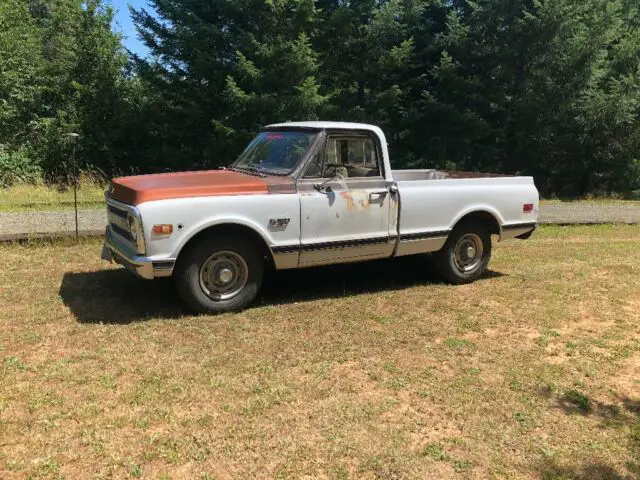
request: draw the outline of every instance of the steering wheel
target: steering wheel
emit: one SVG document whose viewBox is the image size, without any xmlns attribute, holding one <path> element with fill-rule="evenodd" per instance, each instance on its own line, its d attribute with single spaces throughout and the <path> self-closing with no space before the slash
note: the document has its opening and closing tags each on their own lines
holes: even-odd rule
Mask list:
<svg viewBox="0 0 640 480">
<path fill-rule="evenodd" d="M 327 176 L 327 171 L 330 171 L 330 169 L 333 169 L 334 174 L 330 176 L 333 177 L 338 168 L 346 168 L 346 166 L 341 164 L 333 163 L 328 163 L 324 165 L 324 169 L 323 170 L 322 175 L 325 179 Z"/>
</svg>

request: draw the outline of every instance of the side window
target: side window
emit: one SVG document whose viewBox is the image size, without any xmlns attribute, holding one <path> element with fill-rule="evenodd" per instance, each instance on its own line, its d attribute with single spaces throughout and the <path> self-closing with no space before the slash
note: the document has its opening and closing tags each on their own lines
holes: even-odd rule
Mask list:
<svg viewBox="0 0 640 480">
<path fill-rule="evenodd" d="M 353 137 L 341 137 L 329 138 L 329 145 L 327 149 L 328 157 L 327 164 L 334 164 L 345 167 L 349 178 L 360 177 L 377 177 L 381 175 L 376 147 L 374 141 L 370 137 L 364 136 L 355 136 Z"/>
<path fill-rule="evenodd" d="M 330 178 L 335 175 L 337 169 L 346 173 L 348 178 L 369 177 L 381 177 L 378 155 L 374 140 L 367 136 L 360 136 L 328 136 L 326 147 L 326 161 L 323 166 L 323 156 L 321 152 L 311 160 L 304 174 L 304 178 Z"/>
</svg>

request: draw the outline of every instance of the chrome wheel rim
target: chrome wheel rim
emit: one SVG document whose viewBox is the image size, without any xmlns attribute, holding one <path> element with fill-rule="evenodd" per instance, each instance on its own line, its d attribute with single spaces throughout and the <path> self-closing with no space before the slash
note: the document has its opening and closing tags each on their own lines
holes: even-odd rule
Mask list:
<svg viewBox="0 0 640 480">
<path fill-rule="evenodd" d="M 248 279 L 248 267 L 246 261 L 237 253 L 230 251 L 221 251 L 213 254 L 201 265 L 199 277 L 201 290 L 211 299 L 217 301 L 229 300 L 241 292 L 247 283 Z"/>
<path fill-rule="evenodd" d="M 453 258 L 456 267 L 460 272 L 468 273 L 478 268 L 482 261 L 483 255 L 483 243 L 480 237 L 473 233 L 467 233 L 460 238 L 454 247 Z"/>
</svg>

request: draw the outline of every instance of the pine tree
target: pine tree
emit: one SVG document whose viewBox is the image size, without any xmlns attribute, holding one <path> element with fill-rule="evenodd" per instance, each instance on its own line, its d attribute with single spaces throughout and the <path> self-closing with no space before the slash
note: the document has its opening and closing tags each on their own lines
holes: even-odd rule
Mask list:
<svg viewBox="0 0 640 480">
<path fill-rule="evenodd" d="M 346 2 L 334 0 L 322 0 L 317 2 L 322 12 L 322 33 L 316 36 L 316 43 L 321 54 L 321 81 L 331 96 L 332 104 L 328 114 L 340 119 L 376 123 L 384 128 L 393 146 L 398 146 L 407 129 L 407 110 L 411 104 L 411 77 L 415 40 L 413 36 L 415 26 L 419 23 L 423 7 L 420 2 L 409 0 Z"/>
<path fill-rule="evenodd" d="M 265 2 L 252 0 L 193 1 L 177 0 L 152 0 L 157 17 L 143 9 L 133 12 L 133 17 L 142 37 L 152 53 L 152 59 L 137 59 L 137 69 L 144 82 L 159 93 L 157 100 L 164 106 L 153 127 L 162 133 L 164 155 L 170 157 L 166 165 L 214 166 L 227 164 L 259 126 L 272 122 L 316 117 L 324 102 L 317 79 L 318 62 L 307 32 L 313 31 L 317 18 L 312 0 L 274 0 Z"/>
<path fill-rule="evenodd" d="M 597 0 L 492 0 L 483 3 L 466 2 L 454 3 L 449 6 L 445 30 L 438 40 L 440 59 L 436 64 L 425 68 L 421 106 L 415 113 L 416 123 L 423 125 L 422 151 L 433 164 L 451 163 L 461 168 L 532 174 L 543 192 L 572 195 L 595 191 L 632 188 L 631 182 L 624 186 L 624 172 L 631 169 L 630 145 L 637 141 L 634 126 L 638 124 L 637 81 L 638 77 L 637 30 L 629 25 L 629 17 L 638 13 L 621 2 L 602 3 Z M 615 61 L 613 53 L 624 52 L 624 62 Z"/>
</svg>

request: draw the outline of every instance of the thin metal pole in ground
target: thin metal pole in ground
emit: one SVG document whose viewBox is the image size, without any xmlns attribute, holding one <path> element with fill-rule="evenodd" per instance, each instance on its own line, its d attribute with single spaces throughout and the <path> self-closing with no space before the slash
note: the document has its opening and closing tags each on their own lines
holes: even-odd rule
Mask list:
<svg viewBox="0 0 640 480">
<path fill-rule="evenodd" d="M 75 222 L 75 232 L 76 242 L 79 243 L 79 228 L 78 215 L 77 192 L 78 172 L 76 160 L 76 144 L 79 134 L 75 133 L 69 133 L 68 136 L 73 146 L 72 149 L 72 159 L 73 181 L 74 202 Z"/>
</svg>

